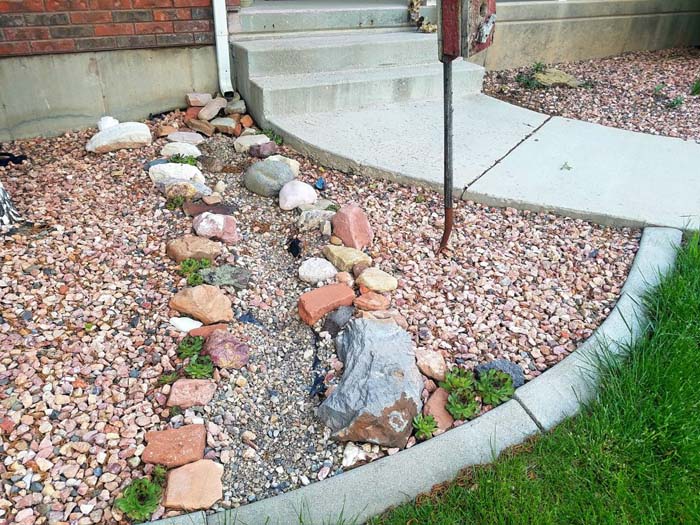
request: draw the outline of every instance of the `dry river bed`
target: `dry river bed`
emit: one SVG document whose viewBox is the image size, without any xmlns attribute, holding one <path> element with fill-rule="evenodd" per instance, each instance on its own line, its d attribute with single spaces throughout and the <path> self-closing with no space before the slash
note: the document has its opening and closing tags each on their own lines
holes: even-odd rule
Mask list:
<svg viewBox="0 0 700 525">
<path fill-rule="evenodd" d="M 250 193 L 242 186 L 241 171 L 253 160 L 233 152 L 232 139 L 219 135 L 201 147 L 223 160 L 226 172 L 207 175 L 209 185 L 226 180 L 225 202 L 239 207 L 235 216 L 243 238 L 219 259 L 248 267 L 254 275 L 249 290 L 226 289 L 236 314 L 259 324 L 235 320 L 230 329 L 251 346 L 251 364 L 241 371 L 219 372 L 217 396 L 209 406 L 176 414 L 164 406 L 169 386 L 157 386 L 158 377 L 177 366 L 176 345 L 182 335 L 169 326 L 168 300 L 186 284 L 165 252 L 165 242 L 188 232 L 192 219 L 164 209 L 164 201 L 143 171 L 143 164 L 156 157 L 165 140 L 143 149 L 102 155 L 87 154 L 83 148 L 93 130 L 50 139 L 30 139 L 0 145 L 0 149 L 28 155 L 30 162 L 20 167 L 0 168 L 0 177 L 21 212 L 35 225 L 19 228 L 3 239 L 0 275 L 0 481 L 0 524 L 22 512 L 23 523 L 107 524 L 125 521 L 112 503 L 129 481 L 151 471 L 139 459 L 146 431 L 205 420 L 208 430 L 207 456 L 225 464 L 223 509 L 264 498 L 341 471 L 342 450 L 313 415 L 319 399 L 308 394 L 313 380 L 314 339 L 311 330 L 299 320 L 295 307 L 300 294 L 309 288 L 296 277 L 299 263 L 284 247 L 295 234 L 296 212 L 282 212 L 274 201 Z M 325 170 L 285 147 L 283 153 L 301 161 L 301 180 L 312 182 L 322 175 L 328 184 L 323 196 L 343 205 L 354 200 L 367 212 L 377 239 L 369 251 L 377 266 L 400 279 L 393 303 L 407 319 L 415 344 L 442 350 L 450 363 L 470 367 L 500 357 L 520 364 L 529 380 L 565 357 L 605 319 L 617 299 L 638 246 L 639 230 L 603 228 L 583 221 L 462 202 L 457 204 L 456 229 L 446 257 L 433 255 L 442 231 L 441 196 L 431 191 Z M 319 233 L 304 234 L 303 258 L 319 255 L 324 242 Z M 330 344 L 318 345 L 319 367 L 332 377 L 334 356 Z M 240 435 L 246 430 L 256 434 L 257 453 L 248 455 Z"/>
</svg>

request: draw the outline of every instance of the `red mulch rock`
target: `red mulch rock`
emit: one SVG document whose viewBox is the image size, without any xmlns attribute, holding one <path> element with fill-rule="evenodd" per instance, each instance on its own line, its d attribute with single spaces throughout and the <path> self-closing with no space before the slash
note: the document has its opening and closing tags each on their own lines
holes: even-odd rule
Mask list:
<svg viewBox="0 0 700 525">
<path fill-rule="evenodd" d="M 355 295 L 354 290 L 345 284 L 333 284 L 320 287 L 305 293 L 299 298 L 298 307 L 299 314 L 303 321 L 310 325 L 314 324 L 325 315 L 335 309 L 341 306 L 348 306 L 352 305 Z"/>
<path fill-rule="evenodd" d="M 375 292 L 370 291 L 361 295 L 354 300 L 354 304 L 358 309 L 363 310 L 375 311 L 376 310 L 387 310 L 390 305 L 390 299 L 382 295 Z"/>
<path fill-rule="evenodd" d="M 203 458 L 206 441 L 206 430 L 204 425 L 200 424 L 188 425 L 179 428 L 160 431 L 153 431 L 146 433 L 147 445 L 142 454 L 141 458 L 145 463 L 158 464 L 171 468 L 187 464 Z"/>
</svg>

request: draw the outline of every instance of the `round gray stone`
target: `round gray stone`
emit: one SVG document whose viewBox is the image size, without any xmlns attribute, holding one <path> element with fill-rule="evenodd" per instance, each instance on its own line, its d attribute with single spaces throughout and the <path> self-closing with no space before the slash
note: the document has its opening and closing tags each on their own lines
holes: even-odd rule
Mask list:
<svg viewBox="0 0 700 525">
<path fill-rule="evenodd" d="M 523 385 L 525 381 L 524 373 L 520 366 L 505 359 L 498 359 L 484 364 L 478 365 L 475 369 L 476 373 L 480 374 L 489 370 L 494 369 L 504 372 L 511 376 L 513 382 L 513 386 L 517 388 Z"/>
<path fill-rule="evenodd" d="M 276 161 L 266 160 L 252 164 L 246 170 L 244 176 L 244 184 L 247 189 L 259 195 L 269 197 L 277 196 L 284 185 L 294 179 L 294 175 L 291 169 L 284 163 Z"/>
</svg>

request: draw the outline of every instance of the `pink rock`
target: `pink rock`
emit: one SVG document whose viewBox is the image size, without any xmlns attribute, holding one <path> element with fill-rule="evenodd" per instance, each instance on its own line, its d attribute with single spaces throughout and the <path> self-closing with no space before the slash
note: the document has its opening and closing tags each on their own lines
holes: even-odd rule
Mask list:
<svg viewBox="0 0 700 525">
<path fill-rule="evenodd" d="M 200 110 L 197 117 L 201 120 L 207 121 L 211 120 L 218 115 L 219 112 L 226 107 L 227 103 L 226 99 L 222 97 L 217 97 L 207 102 L 205 106 Z"/>
<path fill-rule="evenodd" d="M 163 502 L 163 507 L 190 511 L 209 508 L 221 498 L 223 490 L 221 480 L 223 473 L 223 466 L 208 459 L 203 459 L 181 467 L 169 472 Z"/>
<path fill-rule="evenodd" d="M 206 324 L 211 324 L 219 322 L 227 322 L 233 320 L 233 313 L 230 299 L 217 287 L 209 285 L 200 285 L 198 286 L 185 288 L 174 295 L 169 304 L 171 308 L 201 321 Z"/>
<path fill-rule="evenodd" d="M 251 146 L 248 151 L 249 155 L 258 158 L 266 158 L 278 152 L 278 148 L 275 142 L 271 141 L 266 143 L 260 144 L 255 144 Z"/>
<path fill-rule="evenodd" d="M 447 370 L 445 359 L 439 351 L 433 350 L 426 348 L 417 348 L 415 354 L 418 367 L 423 374 L 438 381 L 444 381 Z"/>
<path fill-rule="evenodd" d="M 235 219 L 229 215 L 216 214 L 208 212 L 204 212 L 193 219 L 193 227 L 198 236 L 209 238 L 217 238 L 229 244 L 233 244 L 239 241 L 240 237 L 238 233 Z"/>
<path fill-rule="evenodd" d="M 225 330 L 214 330 L 208 337 L 202 349 L 203 354 L 209 355 L 216 366 L 223 368 L 232 368 L 239 369 L 247 364 L 249 357 L 249 347 L 245 344 L 241 342 L 232 334 Z"/>
<path fill-rule="evenodd" d="M 169 397 L 167 402 L 167 406 L 177 406 L 183 408 L 188 408 L 194 406 L 202 406 L 208 404 L 213 397 L 216 390 L 216 386 L 215 382 L 205 379 L 183 379 L 178 380 L 172 384 Z"/>
<path fill-rule="evenodd" d="M 433 416 L 436 421 L 437 425 L 440 430 L 448 430 L 454 422 L 453 418 L 445 408 L 449 395 L 449 394 L 444 388 L 437 388 L 425 404 L 423 408 L 423 414 L 427 416 L 429 415 Z"/>
<path fill-rule="evenodd" d="M 363 210 L 355 204 L 349 204 L 341 208 L 332 218 L 333 234 L 341 239 L 344 245 L 350 247 L 360 250 L 370 245 L 373 240 L 374 234 L 367 217 Z"/>
</svg>

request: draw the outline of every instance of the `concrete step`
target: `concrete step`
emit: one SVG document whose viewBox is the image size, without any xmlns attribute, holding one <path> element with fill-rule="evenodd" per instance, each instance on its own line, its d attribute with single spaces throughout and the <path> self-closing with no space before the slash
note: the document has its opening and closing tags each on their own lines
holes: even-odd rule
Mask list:
<svg viewBox="0 0 700 525">
<path fill-rule="evenodd" d="M 360 109 L 376 105 L 404 101 L 437 99 L 443 95 L 442 65 L 437 60 L 428 63 L 335 71 L 328 71 L 304 74 L 251 77 L 247 102 L 257 121 L 265 123 L 267 118 L 273 115 Z M 456 97 L 480 93 L 482 84 L 483 68 L 470 62 L 456 61 L 453 67 L 453 89 Z"/>
<path fill-rule="evenodd" d="M 279 0 L 277 1 L 258 1 L 251 7 L 242 9 L 238 12 L 231 12 L 228 17 L 229 31 L 232 35 L 244 33 L 265 33 L 338 29 L 349 29 L 410 26 L 407 5 L 404 1 L 392 1 L 350 0 L 335 4 L 325 1 L 303 0 Z"/>
<path fill-rule="evenodd" d="M 232 45 L 233 56 L 237 64 L 246 64 L 248 73 L 251 77 L 309 73 L 396 66 L 425 63 L 431 59 L 437 60 L 437 38 L 435 34 L 427 34 L 415 32 L 393 32 L 368 35 L 366 31 L 355 31 L 342 34 L 319 36 L 307 36 L 303 38 L 283 38 L 256 40 L 237 42 Z"/>
</svg>

